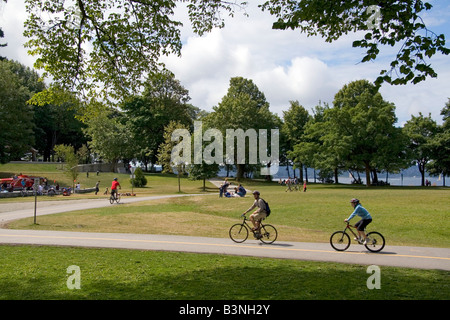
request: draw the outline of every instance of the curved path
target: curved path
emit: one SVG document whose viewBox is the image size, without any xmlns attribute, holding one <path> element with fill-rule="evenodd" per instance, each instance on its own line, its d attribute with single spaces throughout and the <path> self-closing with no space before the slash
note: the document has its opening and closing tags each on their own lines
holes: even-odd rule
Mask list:
<svg viewBox="0 0 450 320">
<path fill-rule="evenodd" d="M 140 234 L 97 233 L 75 232 L 49 231 L 16 230 L 0 229 L 0 243 L 9 244 L 26 244 L 114 248 L 171 251 L 224 254 L 263 257 L 336 262 L 369 265 L 409 267 L 414 268 L 450 270 L 450 249 L 446 248 L 413 247 L 393 246 L 387 245 L 381 253 L 370 253 L 362 246 L 353 243 L 347 252 L 338 252 L 333 250 L 328 243 L 275 242 L 271 245 L 266 245 L 254 240 L 248 240 L 240 245 L 226 238 L 214 238 Z M 75 210 L 83 210 L 102 207 L 111 205 L 104 199 L 78 200 L 38 202 L 37 215 L 51 214 Z M 0 224 L 13 220 L 34 216 L 34 203 L 20 203 L 21 210 L 15 210 L 11 208 L 19 204 L 0 204 Z M 123 199 L 122 203 L 128 203 L 173 197 L 190 196 L 195 195 L 168 195 L 160 196 L 129 198 Z"/>
</svg>

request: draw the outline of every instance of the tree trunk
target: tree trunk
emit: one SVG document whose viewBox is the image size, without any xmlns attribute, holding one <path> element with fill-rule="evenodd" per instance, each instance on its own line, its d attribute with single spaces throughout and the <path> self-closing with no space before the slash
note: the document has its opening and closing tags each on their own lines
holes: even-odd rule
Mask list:
<svg viewBox="0 0 450 320">
<path fill-rule="evenodd" d="M 418 167 L 421 174 L 421 186 L 425 186 L 425 166 L 426 162 L 418 162 Z"/>
<path fill-rule="evenodd" d="M 339 183 L 338 178 L 338 168 L 335 168 L 334 171 L 335 180 L 335 184 L 338 184 Z"/>
<path fill-rule="evenodd" d="M 244 177 L 245 169 L 245 164 L 239 164 L 235 165 L 237 166 L 237 175 L 236 177 L 237 181 L 242 181 L 243 177 Z"/>
<path fill-rule="evenodd" d="M 365 163 L 366 182 L 366 186 L 369 187 L 371 186 L 371 169 L 369 164 L 367 163 Z"/>
</svg>

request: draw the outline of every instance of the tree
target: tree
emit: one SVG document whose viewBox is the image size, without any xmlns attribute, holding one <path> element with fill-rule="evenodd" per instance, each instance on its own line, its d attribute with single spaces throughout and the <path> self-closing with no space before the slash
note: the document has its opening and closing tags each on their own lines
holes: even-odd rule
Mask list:
<svg viewBox="0 0 450 320">
<path fill-rule="evenodd" d="M 50 90 L 57 88 L 77 93 L 89 100 L 93 96 L 101 96 L 104 100 L 119 100 L 139 92 L 147 75 L 154 73 L 162 67 L 159 58 L 163 55 L 180 54 L 182 43 L 180 35 L 181 22 L 173 20 L 174 10 L 178 3 L 187 3 L 187 8 L 193 31 L 199 35 L 224 26 L 224 12 L 233 17 L 236 8 L 243 9 L 247 2 L 234 2 L 215 0 L 158 0 L 154 1 L 132 0 L 75 0 L 72 5 L 66 1 L 25 0 L 28 14 L 24 34 L 29 39 L 26 44 L 31 54 L 37 56 L 35 67 L 44 70 L 44 76 L 51 76 L 54 82 Z M 381 46 L 401 44 L 401 48 L 390 66 L 390 71 L 382 70 L 377 85 L 384 81 L 394 84 L 423 81 L 428 76 L 438 76 L 426 60 L 438 53 L 448 55 L 450 51 L 445 45 L 444 34 L 438 35 L 427 29 L 419 14 L 432 8 L 428 2 L 387 0 L 382 2 L 370 0 L 337 2 L 321 0 L 284 1 L 270 0 L 261 5 L 262 10 L 267 10 L 278 19 L 272 26 L 276 29 L 297 28 L 311 36 L 321 35 L 331 42 L 350 32 L 363 31 L 365 37 L 353 43 L 353 47 L 360 47 L 367 50 L 363 62 L 377 59 Z M 372 23 L 374 14 L 369 10 L 375 3 L 380 23 Z M 47 98 L 56 98 L 50 94 Z M 399 75 L 395 80 L 394 73 Z"/>
<path fill-rule="evenodd" d="M 177 1 L 169 0 L 144 1 L 140 0 L 77 0 L 73 2 L 38 0 L 25 0 L 28 16 L 25 25 L 25 36 L 29 39 L 26 45 L 30 49 L 29 53 L 38 57 L 35 64 L 36 68 L 45 70 L 44 76 L 52 75 L 55 87 L 79 93 L 86 97 L 99 94 L 105 99 L 120 99 L 139 92 L 146 76 L 159 70 L 161 66 L 159 59 L 162 55 L 179 54 L 182 46 L 180 34 L 181 22 L 172 19 Z M 190 0 L 187 7 L 194 30 L 199 36 L 215 27 L 223 27 L 223 17 L 218 13 L 224 9 L 232 15 L 235 4 L 222 1 L 206 1 Z"/>
<path fill-rule="evenodd" d="M 187 172 L 189 175 L 189 179 L 192 180 L 202 180 L 203 182 L 203 191 L 206 191 L 206 180 L 212 178 L 216 177 L 219 170 L 220 169 L 218 164 L 214 163 L 215 164 L 207 164 L 204 162 L 200 163 L 202 164 L 192 164 L 187 167 Z"/>
<path fill-rule="evenodd" d="M 211 178 L 216 177 L 220 169 L 219 164 L 214 162 L 215 163 L 207 163 L 202 155 L 202 159 L 201 163 L 192 163 L 187 166 L 187 171 L 189 180 L 203 180 L 203 191 L 206 191 L 206 180 Z M 194 130 L 194 134 L 191 138 L 191 145 L 195 146 L 196 138 L 200 138 L 202 141 L 202 151 L 205 150 L 207 143 L 203 139 L 206 129 L 202 126 L 201 130 L 197 128 Z"/>
<path fill-rule="evenodd" d="M 399 173 L 401 170 L 409 167 L 411 162 L 411 154 L 408 149 L 408 137 L 403 132 L 402 128 L 395 127 L 387 133 L 387 143 L 379 145 L 377 151 L 372 160 L 372 164 L 373 168 L 372 172 L 375 178 L 377 171 L 384 171 L 387 173 Z"/>
<path fill-rule="evenodd" d="M 158 148 L 163 141 L 164 128 L 171 120 L 180 122 L 187 126 L 191 126 L 193 118 L 197 109 L 187 103 L 190 99 L 188 92 L 175 77 L 172 72 L 165 70 L 165 71 L 152 75 L 145 84 L 145 90 L 143 94 L 139 96 L 134 96 L 126 100 L 120 107 L 124 112 L 130 127 L 133 140 L 137 147 L 137 158 L 144 163 L 146 167 L 149 162 L 156 164 Z"/>
<path fill-rule="evenodd" d="M 291 155 L 300 161 L 315 169 L 321 170 L 319 176 L 322 180 L 326 180 L 334 175 L 335 182 L 338 183 L 338 177 L 339 169 L 342 165 L 339 155 L 332 147 L 338 146 L 338 144 L 330 145 L 330 146 L 325 143 L 325 139 L 328 127 L 328 125 L 325 121 L 325 113 L 329 108 L 329 104 L 318 104 L 313 110 L 313 114 L 305 125 L 302 139 L 295 144 L 290 152 Z"/>
<path fill-rule="evenodd" d="M 58 158 L 65 163 L 63 168 L 65 174 L 71 179 L 73 189 L 76 180 L 78 176 L 78 163 L 79 163 L 77 155 L 75 153 L 73 146 L 61 144 L 54 147 L 54 151 L 57 157 Z"/>
<path fill-rule="evenodd" d="M 35 147 L 43 156 L 44 161 L 51 161 L 53 148 L 58 144 L 66 144 L 74 146 L 75 150 L 79 149 L 83 145 L 87 143 L 87 139 L 82 130 L 87 126 L 76 118 L 77 111 L 74 108 L 73 104 L 69 102 L 65 102 L 60 105 L 49 104 L 39 105 L 34 105 L 34 119 L 35 127 L 34 131 L 35 141 Z"/>
<path fill-rule="evenodd" d="M 430 142 L 431 146 L 432 160 L 425 166 L 428 172 L 433 175 L 443 175 L 443 184 L 445 187 L 445 176 L 450 176 L 450 98 L 449 100 L 441 111 L 441 115 L 443 116 L 443 125 L 438 127 L 438 132 L 433 140 Z"/>
<path fill-rule="evenodd" d="M 222 132 L 223 137 L 227 137 L 227 130 L 242 130 L 245 135 L 250 130 L 269 129 L 279 129 L 281 126 L 281 120 L 269 111 L 269 104 L 266 100 L 264 95 L 253 82 L 252 80 L 241 77 L 235 77 L 230 79 L 230 85 L 226 95 L 222 99 L 218 106 L 213 107 L 213 111 L 204 118 L 204 121 L 208 127 L 217 129 Z M 258 166 L 256 162 L 250 161 L 249 151 L 251 139 L 248 138 L 249 143 L 245 143 L 244 150 L 238 150 L 239 146 L 235 139 L 232 140 L 233 150 L 237 150 L 227 162 L 231 162 L 237 166 L 237 180 L 243 178 L 245 173 Z M 238 160 L 239 151 L 244 155 L 245 162 L 241 163 Z"/>
<path fill-rule="evenodd" d="M 292 151 L 295 145 L 299 143 L 303 140 L 304 131 L 306 123 L 310 120 L 310 116 L 307 110 L 297 101 L 290 101 L 290 107 L 287 111 L 283 111 L 283 124 L 281 130 L 282 135 L 285 135 L 288 150 L 292 150 L 288 154 L 288 158 L 294 162 L 294 170 L 296 167 L 300 168 L 300 181 L 303 181 L 303 164 L 300 155 Z"/>
<path fill-rule="evenodd" d="M 303 138 L 301 142 L 295 145 L 292 153 L 302 161 L 309 164 L 312 167 L 320 170 L 319 174 L 319 178 L 324 181 L 331 179 L 334 175 L 334 183 L 340 183 L 338 178 L 340 170 L 344 168 L 344 158 L 343 154 L 347 148 L 342 145 L 344 141 L 335 141 L 331 139 L 332 134 L 330 129 L 327 116 L 330 108 L 328 104 L 322 105 L 320 104 L 313 109 L 313 115 L 306 124 Z"/>
<path fill-rule="evenodd" d="M 83 131 L 92 139 L 87 143 L 92 151 L 97 153 L 104 160 L 112 164 L 112 170 L 117 171 L 117 162 L 121 159 L 131 158 L 133 151 L 133 143 L 130 136 L 128 127 L 122 121 L 120 114 L 118 115 L 106 109 L 96 117 L 87 120 L 87 128 Z"/>
<path fill-rule="evenodd" d="M 171 121 L 164 129 L 164 142 L 159 146 L 158 153 L 158 162 L 163 168 L 163 173 L 172 173 L 177 172 L 178 180 L 178 188 L 181 193 L 181 177 L 185 172 L 187 163 L 183 161 L 176 161 L 174 156 L 180 156 L 177 158 L 181 159 L 186 156 L 189 160 L 188 163 L 192 163 L 191 158 L 192 156 L 190 152 L 191 148 L 191 139 L 190 134 L 186 126 L 179 122 Z M 184 130 L 187 134 L 183 139 L 183 143 L 187 144 L 189 148 L 179 148 L 182 150 L 178 150 L 183 155 L 175 154 L 177 151 L 175 147 L 181 145 L 172 139 L 172 135 L 175 130 Z M 183 154 L 187 152 L 189 154 Z M 185 141 L 184 139 L 189 139 Z"/>
<path fill-rule="evenodd" d="M 396 0 L 374 1 L 370 0 L 350 1 L 304 0 L 300 1 L 284 0 L 270 0 L 261 5 L 263 10 L 267 10 L 278 19 L 273 25 L 273 29 L 298 29 L 309 36 L 321 35 L 328 42 L 332 42 L 351 32 L 360 32 L 365 35 L 359 40 L 353 41 L 353 47 L 359 47 L 367 51 L 361 62 L 367 62 L 375 60 L 384 46 L 401 46 L 394 60 L 390 64 L 390 70 L 382 70 L 375 83 L 379 87 L 384 81 L 396 85 L 411 82 L 415 84 L 426 79 L 426 77 L 437 77 L 436 73 L 427 60 L 438 53 L 446 55 L 450 54 L 450 49 L 445 47 L 445 34 L 438 35 L 428 29 L 420 15 L 432 8 L 430 3 L 418 0 L 414 1 L 400 1 Z"/>
<path fill-rule="evenodd" d="M 371 173 L 376 173 L 376 160 L 380 158 L 380 152 L 385 152 L 384 146 L 391 144 L 391 138 L 396 132 L 394 125 L 397 120 L 395 114 L 395 106 L 391 103 L 384 101 L 376 87 L 367 80 L 358 80 L 345 85 L 335 96 L 334 107 L 324 111 L 325 122 L 320 126 L 323 144 L 323 151 L 333 156 L 326 156 L 326 159 L 332 159 L 335 165 L 342 164 L 347 168 L 361 169 L 365 171 L 367 187 L 371 185 Z M 377 182 L 376 175 L 374 181 Z"/>
<path fill-rule="evenodd" d="M 32 77 L 33 72 L 17 62 L 6 60 L 0 60 L 0 158 L 0 163 L 5 163 L 12 160 L 18 160 L 34 145 L 33 124 L 33 112 L 32 107 L 26 103 L 31 98 L 32 93 L 27 85 L 27 77 Z"/>
<path fill-rule="evenodd" d="M 409 140 L 409 148 L 411 151 L 421 174 L 421 185 L 425 187 L 425 172 L 427 163 L 432 159 L 433 151 L 433 141 L 435 138 L 438 130 L 436 122 L 431 118 L 431 114 L 426 118 L 420 111 L 418 116 L 412 116 L 403 127 L 403 131 Z"/>
<path fill-rule="evenodd" d="M 134 178 L 132 178 L 130 179 L 130 183 L 135 187 L 145 187 L 143 186 L 147 185 L 147 180 L 141 168 L 137 167 L 134 173 Z"/>
</svg>

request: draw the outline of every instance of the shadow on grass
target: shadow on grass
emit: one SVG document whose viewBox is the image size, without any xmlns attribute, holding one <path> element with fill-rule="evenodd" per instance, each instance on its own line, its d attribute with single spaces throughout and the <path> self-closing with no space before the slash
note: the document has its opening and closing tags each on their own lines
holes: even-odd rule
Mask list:
<svg viewBox="0 0 450 320">
<path fill-rule="evenodd" d="M 0 299 L 47 300 L 85 300 L 114 300 L 118 299 L 137 300 L 295 300 L 387 299 L 391 300 L 404 299 L 449 299 L 448 272 L 432 270 L 421 270 L 381 267 L 381 289 L 367 289 L 367 281 L 370 276 L 367 272 L 367 266 L 284 260 L 236 257 L 228 256 L 141 252 L 121 250 L 118 256 L 106 256 L 105 251 L 97 250 L 98 259 L 92 258 L 80 263 L 80 275 L 81 289 L 69 290 L 66 285 L 69 274 L 65 273 L 67 267 L 57 259 L 46 263 L 37 258 L 22 262 L 23 266 L 12 270 L 0 270 Z"/>
</svg>

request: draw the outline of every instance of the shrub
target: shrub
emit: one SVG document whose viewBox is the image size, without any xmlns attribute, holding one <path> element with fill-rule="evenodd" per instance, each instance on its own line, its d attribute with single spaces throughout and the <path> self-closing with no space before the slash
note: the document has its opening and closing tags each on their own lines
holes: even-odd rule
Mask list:
<svg viewBox="0 0 450 320">
<path fill-rule="evenodd" d="M 130 179 L 131 184 L 135 187 L 143 187 L 147 184 L 147 180 L 143 173 L 143 172 L 141 168 L 137 168 L 134 173 L 134 175 L 135 177 Z"/>
</svg>

